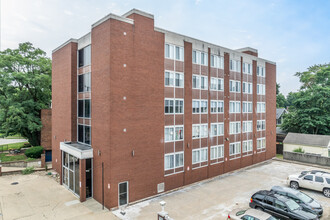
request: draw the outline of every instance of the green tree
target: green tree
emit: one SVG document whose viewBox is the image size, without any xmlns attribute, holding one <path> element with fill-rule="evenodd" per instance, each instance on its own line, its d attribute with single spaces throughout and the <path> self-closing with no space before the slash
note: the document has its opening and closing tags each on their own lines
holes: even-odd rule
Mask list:
<svg viewBox="0 0 330 220">
<path fill-rule="evenodd" d="M 289 113 L 284 116 L 284 121 L 282 125 L 283 129 L 289 132 L 330 135 L 330 83 L 329 85 L 330 67 L 329 63 L 324 65 L 316 65 L 311 67 L 305 72 L 295 74 L 299 77 L 302 84 L 301 88 L 299 92 L 290 94 L 290 100 L 288 99 L 291 105 Z"/>
<path fill-rule="evenodd" d="M 279 108 L 286 108 L 287 106 L 287 101 L 285 97 L 282 93 L 281 94 L 279 90 L 280 88 L 280 84 L 278 83 L 276 83 L 276 107 Z"/>
<path fill-rule="evenodd" d="M 30 42 L 19 44 L 18 49 L 7 49 L 0 52 L 0 130 L 4 131 L 6 135 L 18 133 L 27 138 L 32 145 L 36 146 L 40 145 L 40 131 L 42 127 L 40 117 L 42 108 L 49 108 L 51 101 L 51 60 L 46 57 L 46 53 L 40 49 L 34 47 Z"/>
</svg>

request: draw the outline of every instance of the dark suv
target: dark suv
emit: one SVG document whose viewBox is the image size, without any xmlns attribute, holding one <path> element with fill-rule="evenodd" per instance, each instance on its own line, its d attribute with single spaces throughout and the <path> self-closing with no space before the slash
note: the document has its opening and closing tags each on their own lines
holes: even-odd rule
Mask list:
<svg viewBox="0 0 330 220">
<path fill-rule="evenodd" d="M 304 220 L 316 220 L 319 218 L 315 214 L 304 211 L 301 206 L 300 206 L 293 200 L 283 196 L 276 194 L 273 192 L 265 190 L 261 190 L 254 194 L 251 199 L 249 206 L 256 209 L 266 212 L 272 215 L 281 219 Z"/>
<path fill-rule="evenodd" d="M 286 187 L 279 186 L 275 186 L 270 190 L 280 195 L 282 195 L 291 199 L 292 199 L 302 207 L 305 211 L 314 213 L 321 217 L 323 213 L 323 209 L 321 205 L 315 200 L 304 193 L 297 190 Z"/>
</svg>

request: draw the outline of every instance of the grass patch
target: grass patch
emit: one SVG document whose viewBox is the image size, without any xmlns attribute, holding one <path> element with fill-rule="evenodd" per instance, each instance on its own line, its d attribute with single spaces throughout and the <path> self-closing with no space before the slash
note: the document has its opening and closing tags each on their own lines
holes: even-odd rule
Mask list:
<svg viewBox="0 0 330 220">
<path fill-rule="evenodd" d="M 26 139 L 19 134 L 10 135 L 6 137 L 5 138 L 5 133 L 0 133 L 0 137 L 7 139 Z"/>
<path fill-rule="evenodd" d="M 6 153 L 0 153 L 0 158 L 1 162 L 9 162 L 14 161 L 25 160 L 29 159 L 23 154 L 19 155 L 8 156 L 8 154 Z"/>
<path fill-rule="evenodd" d="M 3 145 L 0 146 L 0 151 L 9 150 L 13 150 L 20 149 L 25 146 L 24 145 L 24 144 L 28 144 L 28 142 L 23 142 L 19 143 L 15 143 L 11 144 Z"/>
<path fill-rule="evenodd" d="M 276 157 L 279 159 L 283 159 L 283 155 L 281 154 L 276 154 Z"/>
<path fill-rule="evenodd" d="M 304 150 L 300 147 L 295 149 L 294 148 L 293 152 L 302 153 L 304 153 Z"/>
<path fill-rule="evenodd" d="M 34 172 L 34 167 L 27 167 L 26 169 L 22 170 L 22 174 L 25 175 L 30 174 Z"/>
</svg>

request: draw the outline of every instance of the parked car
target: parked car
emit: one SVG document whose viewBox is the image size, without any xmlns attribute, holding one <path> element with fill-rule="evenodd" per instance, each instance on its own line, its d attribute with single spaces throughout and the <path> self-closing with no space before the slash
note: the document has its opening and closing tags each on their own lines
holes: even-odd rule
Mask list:
<svg viewBox="0 0 330 220">
<path fill-rule="evenodd" d="M 258 209 L 258 210 L 266 212 L 276 217 L 281 219 L 302 220 L 315 220 L 319 219 L 318 216 L 312 213 L 304 211 L 300 205 L 293 200 L 283 196 L 267 190 L 261 190 L 254 194 L 251 198 L 249 205 L 252 208 Z"/>
<path fill-rule="evenodd" d="M 276 220 L 276 218 L 275 218 L 269 214 L 255 209 L 235 209 L 228 214 L 227 220 L 266 220 Z"/>
<path fill-rule="evenodd" d="M 314 213 L 321 217 L 323 213 L 323 209 L 321 205 L 315 200 L 309 196 L 302 192 L 291 188 L 278 186 L 275 186 L 270 190 L 280 195 L 282 195 L 287 197 L 293 200 L 301 206 L 305 211 Z"/>
<path fill-rule="evenodd" d="M 290 187 L 294 189 L 298 189 L 299 187 L 314 190 L 323 192 L 324 196 L 330 198 L 330 173 L 329 173 L 322 171 L 304 171 L 299 175 L 289 175 L 287 179 L 287 183 Z"/>
</svg>

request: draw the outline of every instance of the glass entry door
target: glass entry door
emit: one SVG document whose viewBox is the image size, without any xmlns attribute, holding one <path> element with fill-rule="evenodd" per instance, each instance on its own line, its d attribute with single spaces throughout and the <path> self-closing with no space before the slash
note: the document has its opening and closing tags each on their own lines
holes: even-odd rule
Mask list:
<svg viewBox="0 0 330 220">
<path fill-rule="evenodd" d="M 64 185 L 75 194 L 79 196 L 80 192 L 79 175 L 79 159 L 65 152 L 62 152 L 62 166 L 63 170 L 62 175 L 63 185 Z"/>
</svg>

